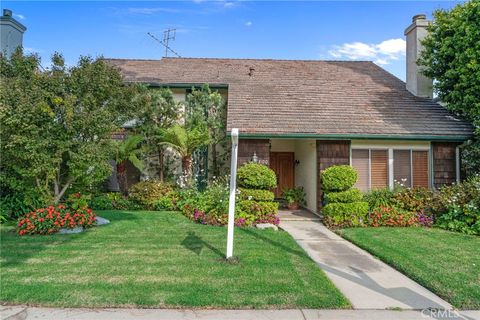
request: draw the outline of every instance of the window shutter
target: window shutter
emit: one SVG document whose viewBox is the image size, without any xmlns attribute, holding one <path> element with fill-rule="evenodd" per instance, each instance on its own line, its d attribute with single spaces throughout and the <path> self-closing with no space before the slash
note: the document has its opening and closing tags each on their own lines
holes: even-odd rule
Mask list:
<svg viewBox="0 0 480 320">
<path fill-rule="evenodd" d="M 388 180 L 389 175 L 388 164 L 388 150 L 371 150 L 371 189 L 380 188 L 384 188 L 389 185 Z"/>
<path fill-rule="evenodd" d="M 412 154 L 413 178 L 413 187 L 422 187 L 429 188 L 429 181 L 428 158 L 428 151 L 413 151 Z"/>
<path fill-rule="evenodd" d="M 411 161 L 410 156 L 411 150 L 394 150 L 394 178 L 395 184 L 400 183 L 406 187 L 411 187 Z"/>
<path fill-rule="evenodd" d="M 358 179 L 354 187 L 361 189 L 360 190 L 365 192 L 369 190 L 369 150 L 362 150 L 352 149 L 352 165 L 357 171 L 358 175 Z"/>
</svg>

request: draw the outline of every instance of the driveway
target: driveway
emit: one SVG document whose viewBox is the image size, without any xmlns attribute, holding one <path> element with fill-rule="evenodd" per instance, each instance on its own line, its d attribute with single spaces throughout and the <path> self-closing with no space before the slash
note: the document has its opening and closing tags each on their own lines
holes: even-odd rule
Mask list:
<svg viewBox="0 0 480 320">
<path fill-rule="evenodd" d="M 331 231 L 318 221 L 308 220 L 288 220 L 281 220 L 280 227 L 289 233 L 318 265 L 338 288 L 350 301 L 355 309 L 411 309 L 419 310 L 428 308 L 447 309 L 453 309 L 450 304 L 412 280 L 353 244 L 345 240 Z"/>
</svg>

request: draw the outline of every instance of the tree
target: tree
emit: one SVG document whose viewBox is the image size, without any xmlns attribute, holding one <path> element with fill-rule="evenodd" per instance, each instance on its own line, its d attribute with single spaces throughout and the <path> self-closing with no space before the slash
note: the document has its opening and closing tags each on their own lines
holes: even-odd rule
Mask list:
<svg viewBox="0 0 480 320">
<path fill-rule="evenodd" d="M 158 174 L 160 181 L 164 181 L 164 151 L 160 140 L 158 139 L 162 130 L 170 127 L 178 121 L 180 114 L 180 105 L 175 101 L 171 90 L 167 88 L 157 89 L 149 89 L 145 88 L 141 98 L 142 102 L 142 107 L 138 118 L 139 126 L 134 130 L 145 137 L 145 145 L 149 153 L 155 152 L 158 156 L 159 167 Z"/>
<path fill-rule="evenodd" d="M 71 185 L 90 185 L 104 180 L 111 172 L 111 167 L 108 161 L 113 153 L 112 133 L 128 120 L 132 118 L 137 106 L 137 86 L 124 86 L 120 73 L 116 69 L 108 65 L 101 59 L 93 59 L 89 57 L 80 57 L 78 64 L 72 67 L 66 67 L 63 58 L 60 54 L 53 54 L 51 68 L 43 71 L 38 57 L 34 55 L 24 55 L 20 49 L 9 59 L 0 55 L 1 80 L 0 103 L 0 133 L 2 161 L 0 167 L 0 177 L 2 185 L 12 192 L 21 192 L 27 189 L 33 189 L 48 201 L 59 202 L 64 194 Z"/>
<path fill-rule="evenodd" d="M 137 157 L 142 153 L 141 144 L 144 139 L 142 136 L 136 135 L 128 136 L 125 140 L 115 142 L 116 146 L 115 159 L 117 166 L 117 178 L 119 182 L 121 192 L 125 195 L 127 194 L 127 178 L 125 164 L 127 160 L 131 162 L 135 167 L 141 171 L 143 170 L 143 165 L 142 161 Z"/>
<path fill-rule="evenodd" d="M 467 143 L 466 156 L 467 167 L 471 173 L 480 171 L 480 56 L 480 0 L 474 0 L 457 5 L 449 11 L 441 9 L 434 12 L 434 20 L 429 29 L 429 33 L 423 42 L 424 48 L 418 63 L 425 66 L 424 74 L 434 80 L 434 88 L 442 102 L 445 102 L 448 109 L 458 115 L 472 122 L 476 128 L 476 139 Z"/>
<path fill-rule="evenodd" d="M 211 172 L 213 176 L 218 176 L 224 160 L 226 145 L 226 104 L 220 93 L 216 91 L 212 91 L 208 85 L 204 85 L 199 91 L 193 88 L 191 93 L 187 95 L 186 103 L 186 127 L 194 127 L 203 123 L 207 126 L 209 135 L 209 143 L 211 159 Z"/>
<path fill-rule="evenodd" d="M 178 124 L 169 128 L 162 130 L 161 137 L 161 144 L 172 148 L 182 158 L 182 169 L 184 177 L 190 180 L 192 172 L 192 156 L 194 151 L 209 144 L 209 137 L 207 128 L 205 126 L 201 125 L 187 129 L 186 126 L 178 125 Z"/>
</svg>

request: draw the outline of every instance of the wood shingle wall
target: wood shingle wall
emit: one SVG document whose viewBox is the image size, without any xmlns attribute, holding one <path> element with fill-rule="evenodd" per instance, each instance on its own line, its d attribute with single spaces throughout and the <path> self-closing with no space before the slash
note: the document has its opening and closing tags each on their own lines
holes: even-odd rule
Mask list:
<svg viewBox="0 0 480 320">
<path fill-rule="evenodd" d="M 238 149 L 238 167 L 244 163 L 251 161 L 255 152 L 258 158 L 258 162 L 264 164 L 268 166 L 270 158 L 270 143 L 269 139 L 240 139 Z"/>
<path fill-rule="evenodd" d="M 435 188 L 440 188 L 442 185 L 449 184 L 456 182 L 456 151 L 457 143 L 441 142 L 432 142 L 433 158 L 433 180 Z"/>
</svg>

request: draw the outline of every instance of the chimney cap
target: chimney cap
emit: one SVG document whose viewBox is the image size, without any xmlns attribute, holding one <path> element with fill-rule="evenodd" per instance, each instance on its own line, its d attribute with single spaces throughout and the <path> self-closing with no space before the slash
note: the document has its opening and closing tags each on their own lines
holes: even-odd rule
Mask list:
<svg viewBox="0 0 480 320">
<path fill-rule="evenodd" d="M 413 15 L 412 22 L 415 22 L 417 20 L 426 20 L 426 15 L 424 14 L 418 14 L 414 16 Z"/>
<path fill-rule="evenodd" d="M 12 15 L 12 10 L 7 9 L 3 9 L 3 16 L 11 17 Z"/>
</svg>

